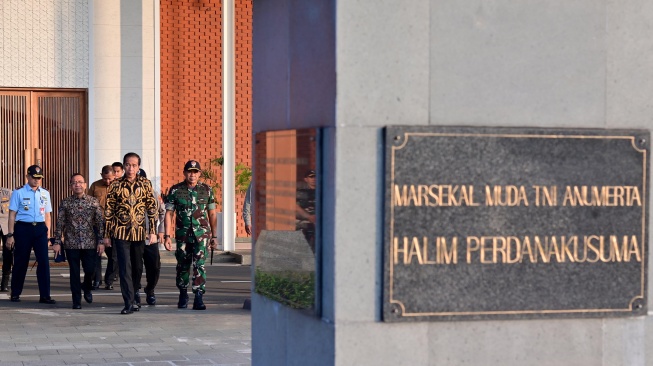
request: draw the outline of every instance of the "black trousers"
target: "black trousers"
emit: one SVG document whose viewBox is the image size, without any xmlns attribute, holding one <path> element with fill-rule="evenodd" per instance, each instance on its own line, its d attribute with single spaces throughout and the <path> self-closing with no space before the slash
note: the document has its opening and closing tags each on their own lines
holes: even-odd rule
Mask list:
<svg viewBox="0 0 653 366">
<path fill-rule="evenodd" d="M 106 285 L 110 285 L 114 282 L 114 278 L 117 276 L 118 272 L 117 249 L 116 251 L 113 247 L 107 247 L 105 250 L 108 260 L 106 265 L 106 269 L 104 277 L 104 281 Z"/>
<path fill-rule="evenodd" d="M 70 287 L 72 295 L 72 300 L 73 304 L 81 304 L 81 296 L 82 290 L 87 291 L 92 290 L 92 285 L 95 265 L 99 258 L 95 249 L 65 249 L 66 255 L 69 266 L 70 280 Z M 80 280 L 80 261 L 84 271 L 84 277 L 83 284 Z"/>
<path fill-rule="evenodd" d="M 144 290 L 146 294 L 147 293 L 154 290 L 158 282 L 160 274 L 160 269 L 161 265 L 159 248 L 158 247 L 158 242 L 150 245 L 145 245 L 143 257 L 144 267 L 145 265 L 146 279 L 147 283 Z"/>
<path fill-rule="evenodd" d="M 45 298 L 50 298 L 50 274 L 49 265 L 47 229 L 46 225 L 43 223 L 34 224 L 17 221 L 14 228 L 14 265 L 12 270 L 11 287 L 11 296 L 19 296 L 22 292 L 32 249 L 34 250 L 35 256 L 38 263 L 36 273 L 40 297 Z"/>
<path fill-rule="evenodd" d="M 119 270 L 121 291 L 124 301 L 125 307 L 131 306 L 134 301 L 134 292 L 139 289 L 142 273 L 142 266 L 144 247 L 144 241 L 130 241 L 113 239 L 113 247 L 117 252 L 118 266 Z"/>
<path fill-rule="evenodd" d="M 97 255 L 97 251 L 96 253 L 97 259 L 95 262 L 95 266 L 93 269 L 93 282 L 96 282 L 101 283 L 102 281 L 102 265 L 101 256 Z"/>
<path fill-rule="evenodd" d="M 10 276 L 13 263 L 13 250 L 9 249 L 5 246 L 7 238 L 4 232 L 0 229 L 0 243 L 2 246 L 2 254 L 3 258 L 2 269 L 2 276 Z"/>
</svg>

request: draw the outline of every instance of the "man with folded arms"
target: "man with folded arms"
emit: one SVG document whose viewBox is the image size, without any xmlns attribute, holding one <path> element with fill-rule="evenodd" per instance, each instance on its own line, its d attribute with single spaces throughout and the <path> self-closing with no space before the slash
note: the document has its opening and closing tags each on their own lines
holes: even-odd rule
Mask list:
<svg viewBox="0 0 653 366">
<path fill-rule="evenodd" d="M 112 240 L 114 249 L 117 253 L 121 290 L 125 306 L 120 314 L 130 314 L 140 309 L 134 305 L 135 299 L 135 291 L 140 286 L 145 239 L 149 235 L 150 242 L 157 242 L 156 228 L 157 224 L 157 206 L 150 180 L 137 175 L 140 168 L 141 160 L 138 154 L 131 152 L 125 155 L 123 159 L 123 166 L 125 170 L 125 175 L 111 184 L 108 191 L 105 212 L 106 223 L 104 245 L 110 247 Z M 148 223 L 148 230 L 146 230 L 146 219 Z"/>
<path fill-rule="evenodd" d="M 73 309 L 81 309 L 82 289 L 84 293 L 84 300 L 88 303 L 92 303 L 93 276 L 96 260 L 100 260 L 100 256 L 104 250 L 103 238 L 104 234 L 104 225 L 103 212 L 97 199 L 85 194 L 86 184 L 84 177 L 77 172 L 71 176 L 70 183 L 73 195 L 64 199 L 59 206 L 55 233 L 54 238 L 53 249 L 56 255 L 64 248 L 69 265 L 70 279 L 70 286 L 72 294 Z M 80 284 L 80 260 L 84 271 L 84 283 Z M 64 239 L 62 244 L 62 235 Z"/>
<path fill-rule="evenodd" d="M 10 301 L 19 302 L 23 288 L 31 252 L 33 248 L 38 265 L 36 274 L 40 297 L 39 303 L 56 304 L 55 300 L 50 297 L 50 279 L 48 249 L 48 238 L 50 229 L 52 206 L 49 192 L 40 186 L 44 174 L 40 166 L 33 165 L 28 168 L 26 176 L 28 182 L 24 186 L 13 191 L 10 197 L 7 247 L 14 250 L 14 266 L 12 272 Z"/>
</svg>

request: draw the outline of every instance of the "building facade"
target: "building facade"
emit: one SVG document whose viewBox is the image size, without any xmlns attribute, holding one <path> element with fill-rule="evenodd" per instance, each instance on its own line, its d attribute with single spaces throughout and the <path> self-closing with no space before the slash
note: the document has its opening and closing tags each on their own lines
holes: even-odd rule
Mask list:
<svg viewBox="0 0 653 366">
<path fill-rule="evenodd" d="M 22 184 L 25 168 L 34 163 L 42 164 L 47 176 L 43 184 L 59 197 L 65 196 L 69 174 L 79 171 L 87 175 L 90 181 L 97 179 L 102 166 L 120 160 L 126 152 L 133 151 L 142 156 L 142 166 L 158 191 L 163 191 L 182 178 L 182 167 L 186 160 L 195 159 L 206 165 L 210 159 L 222 157 L 221 4 L 218 0 L 155 1 L 99 0 L 7 0 L 0 2 L 0 123 L 0 158 L 8 170 L 1 179 L 0 184 L 12 187 Z M 236 1 L 236 86 L 236 161 L 251 167 L 251 0 Z M 238 197 L 236 206 L 240 211 L 243 197 Z M 221 170 L 216 167 L 217 180 L 221 182 Z M 239 235 L 245 235 L 239 223 Z"/>
</svg>

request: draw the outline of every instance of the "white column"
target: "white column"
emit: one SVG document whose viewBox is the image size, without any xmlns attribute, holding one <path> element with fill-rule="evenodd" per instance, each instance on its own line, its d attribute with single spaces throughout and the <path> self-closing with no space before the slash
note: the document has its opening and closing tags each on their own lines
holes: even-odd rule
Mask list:
<svg viewBox="0 0 653 366">
<path fill-rule="evenodd" d="M 155 182 L 155 189 L 159 194 L 162 193 L 161 151 L 161 90 L 160 67 L 160 1 L 157 0 L 153 1 L 154 9 L 154 93 L 154 146 L 155 150 L 154 159 L 155 170 L 153 176 L 156 177 Z"/>
<path fill-rule="evenodd" d="M 222 33 L 223 37 L 223 61 L 222 65 L 223 75 L 223 156 L 224 160 L 223 169 L 223 219 L 222 223 L 223 237 L 222 236 L 224 251 L 231 251 L 235 250 L 235 219 L 234 215 L 235 209 L 235 117 L 235 78 L 234 74 L 235 68 L 234 35 L 234 0 L 223 0 L 222 4 L 223 24 Z"/>
</svg>

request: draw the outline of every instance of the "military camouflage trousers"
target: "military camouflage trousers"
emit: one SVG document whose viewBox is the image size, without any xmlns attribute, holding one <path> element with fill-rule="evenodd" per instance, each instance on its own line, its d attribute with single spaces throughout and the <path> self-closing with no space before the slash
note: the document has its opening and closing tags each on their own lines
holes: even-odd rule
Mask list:
<svg viewBox="0 0 653 366">
<path fill-rule="evenodd" d="M 187 289 L 190 283 L 192 287 L 192 293 L 199 291 L 203 294 L 205 290 L 206 275 L 205 270 L 205 255 L 208 239 L 199 240 L 193 235 L 189 235 L 186 242 L 177 241 L 175 255 L 177 260 L 176 273 L 176 282 L 177 286 L 180 290 Z M 192 278 L 190 274 L 191 265 L 192 267 Z"/>
</svg>

